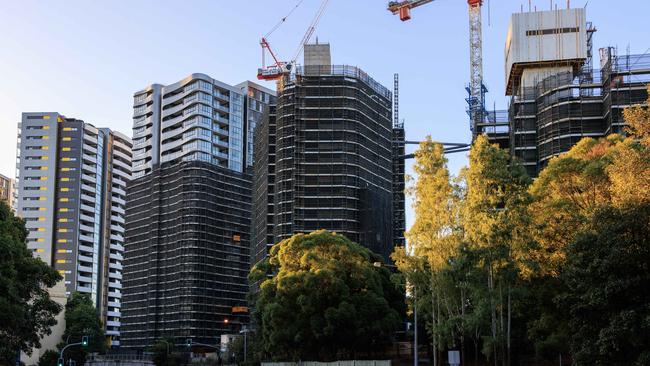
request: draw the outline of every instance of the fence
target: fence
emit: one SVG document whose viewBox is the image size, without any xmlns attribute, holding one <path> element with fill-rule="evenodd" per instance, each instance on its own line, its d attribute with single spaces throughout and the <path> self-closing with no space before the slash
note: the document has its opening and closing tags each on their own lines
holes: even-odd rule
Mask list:
<svg viewBox="0 0 650 366">
<path fill-rule="evenodd" d="M 391 366 L 391 360 L 343 360 L 345 361 L 323 362 L 308 361 L 292 362 L 262 362 L 260 366 Z"/>
</svg>

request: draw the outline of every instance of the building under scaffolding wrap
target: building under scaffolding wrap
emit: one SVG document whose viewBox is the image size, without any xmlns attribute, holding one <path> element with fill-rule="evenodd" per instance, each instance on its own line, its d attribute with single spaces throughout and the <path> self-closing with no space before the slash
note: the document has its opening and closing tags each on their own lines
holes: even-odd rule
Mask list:
<svg viewBox="0 0 650 366">
<path fill-rule="evenodd" d="M 546 166 L 551 158 L 567 151 L 584 137 L 596 138 L 623 131 L 624 122 L 621 114 L 625 107 L 644 102 L 647 96 L 646 87 L 650 81 L 650 55 L 634 55 L 618 56 L 613 48 L 600 49 L 600 70 L 593 70 L 592 59 L 592 37 L 595 30 L 585 19 L 584 9 L 566 9 L 551 11 L 513 14 L 506 44 L 506 94 L 511 95 L 509 110 L 508 136 L 507 143 L 502 139 L 503 130 L 486 131 L 491 140 L 509 148 L 512 156 L 517 158 L 525 167 L 529 174 L 534 177 Z"/>
<path fill-rule="evenodd" d="M 404 138 L 403 126 L 393 126 L 391 115 L 392 93 L 360 69 L 352 66 L 307 65 L 296 68 L 295 72 L 283 80 L 283 89 L 279 91 L 277 108 L 270 107 L 265 119 L 255 131 L 256 165 L 253 181 L 253 208 L 266 211 L 255 215 L 253 225 L 257 233 L 253 234 L 254 263 L 262 259 L 270 246 L 297 233 L 304 233 L 325 229 L 342 234 L 368 248 L 388 260 L 396 241 L 402 244 L 403 228 L 398 235 L 393 235 L 394 229 L 403 226 L 403 198 L 399 209 L 399 196 L 403 197 L 403 162 L 396 161 L 396 153 L 403 157 L 403 143 L 398 146 L 392 141 Z M 394 174 L 394 167 L 401 171 Z"/>
</svg>

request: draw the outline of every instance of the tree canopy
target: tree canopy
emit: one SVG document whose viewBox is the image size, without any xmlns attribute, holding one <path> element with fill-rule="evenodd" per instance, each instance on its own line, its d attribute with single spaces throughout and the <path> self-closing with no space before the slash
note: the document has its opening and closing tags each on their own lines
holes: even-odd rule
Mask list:
<svg viewBox="0 0 650 366">
<path fill-rule="evenodd" d="M 646 365 L 650 364 L 650 269 L 650 205 L 644 204 L 622 208 L 605 207 L 598 210 L 590 221 L 588 229 L 578 235 L 575 241 L 567 249 L 567 259 L 561 276 L 567 290 L 558 297 L 558 304 L 568 312 L 568 324 L 571 330 L 571 349 L 577 365 Z"/>
<path fill-rule="evenodd" d="M 12 364 L 18 350 L 30 354 L 33 347 L 40 347 L 40 338 L 51 333 L 50 328 L 56 324 L 55 316 L 60 312 L 61 306 L 49 298 L 48 288 L 52 287 L 62 278 L 55 270 L 38 258 L 35 258 L 26 245 L 27 232 L 23 220 L 15 216 L 10 209 L 4 202 L 0 202 L 0 364 Z"/>
<path fill-rule="evenodd" d="M 427 138 L 416 152 L 414 170 L 417 176 L 408 191 L 413 199 L 415 222 L 406 234 L 408 248 L 396 248 L 392 257 L 409 285 L 417 288 L 418 313 L 426 320 L 434 366 L 441 365 L 441 351 L 460 348 L 462 360 L 499 365 L 543 363 L 563 359 L 577 365 L 644 365 L 650 362 L 648 297 L 650 252 L 648 238 L 650 227 L 650 98 L 646 105 L 628 108 L 624 114 L 628 125 L 623 135 L 613 134 L 600 139 L 584 138 L 567 152 L 551 159 L 534 182 L 529 179 L 520 165 L 508 152 L 490 144 L 486 136 L 478 136 L 471 147 L 468 166 L 454 179 L 447 170 L 443 147 Z"/>
<path fill-rule="evenodd" d="M 372 264 L 382 259 L 367 249 L 341 235 L 322 230 L 307 234 L 298 234 L 277 244 L 271 249 L 269 257 L 251 270 L 251 282 L 262 281 L 254 303 L 256 320 L 263 343 L 264 356 L 277 360 L 335 360 L 338 356 L 349 357 L 369 357 L 372 352 L 381 349 L 400 326 L 404 306 L 403 297 L 390 280 L 390 271 L 385 268 L 377 268 Z M 274 275 L 267 279 L 269 273 Z"/>
<path fill-rule="evenodd" d="M 63 343 L 67 340 L 71 343 L 80 342 L 83 336 L 89 336 L 89 344 L 87 348 L 72 348 L 66 352 L 66 359 L 69 357 L 75 360 L 78 365 L 83 365 L 87 354 L 94 352 L 103 352 L 106 348 L 106 340 L 102 324 L 97 311 L 94 306 L 89 294 L 74 292 L 68 300 L 65 307 L 65 314 L 66 328 L 62 338 Z M 66 344 L 62 343 L 59 347 L 60 348 Z"/>
</svg>

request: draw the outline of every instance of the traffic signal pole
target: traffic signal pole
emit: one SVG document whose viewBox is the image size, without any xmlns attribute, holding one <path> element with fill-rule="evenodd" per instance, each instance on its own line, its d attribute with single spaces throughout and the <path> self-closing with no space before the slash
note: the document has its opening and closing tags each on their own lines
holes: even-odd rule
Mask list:
<svg viewBox="0 0 650 366">
<path fill-rule="evenodd" d="M 57 364 L 57 366 L 64 366 L 65 363 L 63 358 L 65 350 L 70 347 L 74 346 L 78 346 L 87 347 L 89 343 L 89 341 L 88 336 L 82 336 L 82 341 L 77 343 L 73 343 L 69 344 L 62 348 L 60 352 L 59 358 Z"/>
</svg>

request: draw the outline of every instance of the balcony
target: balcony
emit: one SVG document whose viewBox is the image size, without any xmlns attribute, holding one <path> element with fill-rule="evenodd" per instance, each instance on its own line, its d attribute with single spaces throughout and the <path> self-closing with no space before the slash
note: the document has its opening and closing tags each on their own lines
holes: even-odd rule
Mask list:
<svg viewBox="0 0 650 366">
<path fill-rule="evenodd" d="M 78 260 L 81 262 L 86 262 L 90 264 L 94 263 L 93 262 L 93 258 L 91 257 L 80 254 L 78 256 Z"/>
<path fill-rule="evenodd" d="M 129 161 L 131 160 L 131 156 L 128 155 L 119 150 L 115 149 L 114 148 L 113 153 L 114 155 L 119 157 L 125 160 L 125 161 Z"/>
<path fill-rule="evenodd" d="M 121 312 L 109 311 L 107 313 L 108 318 L 109 317 L 121 317 Z"/>
<path fill-rule="evenodd" d="M 96 156 L 98 152 L 97 148 L 96 147 L 89 144 L 85 144 L 84 143 L 83 148 L 84 153 L 88 152 Z"/>
<path fill-rule="evenodd" d="M 95 174 L 96 172 L 96 166 L 93 166 L 84 162 L 82 165 L 82 169 L 86 170 L 87 171 L 92 174 Z"/>
<path fill-rule="evenodd" d="M 122 180 L 127 181 L 128 181 L 132 178 L 131 177 L 130 173 L 124 171 L 119 169 L 113 169 L 112 171 L 114 175 L 115 177 L 115 175 L 119 176 Z M 150 163 L 147 164 L 149 165 L 145 164 L 140 166 L 139 168 L 142 168 L 146 166 L 150 166 Z M 132 170 L 130 169 L 126 170 L 130 172 Z M 135 168 L 132 169 L 135 170 Z"/>
<path fill-rule="evenodd" d="M 94 243 L 94 241 L 93 237 L 86 235 L 80 234 L 79 236 L 79 240 L 90 244 Z"/>
<path fill-rule="evenodd" d="M 125 231 L 124 227 L 121 225 L 117 225 L 113 223 L 111 223 L 110 229 L 113 231 L 123 234 Z"/>
<path fill-rule="evenodd" d="M 82 180 L 83 180 L 90 183 L 91 184 L 95 184 L 97 181 L 95 176 L 87 174 L 88 173 L 84 172 L 82 174 Z"/>
<path fill-rule="evenodd" d="M 93 223 L 95 222 L 95 217 L 87 215 L 82 213 L 79 217 L 80 217 L 80 220 L 84 220 L 88 222 Z"/>
<path fill-rule="evenodd" d="M 124 196 L 126 195 L 126 192 L 121 188 L 115 187 L 111 187 L 112 192 L 113 192 L 119 195 Z"/>
<path fill-rule="evenodd" d="M 121 254 L 111 253 L 110 252 L 109 257 L 110 259 L 114 259 L 118 261 L 122 261 L 123 259 L 122 255 Z"/>
<path fill-rule="evenodd" d="M 91 273 L 93 272 L 92 268 L 87 266 L 84 266 L 80 264 L 78 266 L 78 271 L 82 272 Z"/>
<path fill-rule="evenodd" d="M 77 291 L 83 293 L 91 293 L 92 291 L 91 287 L 89 286 L 84 286 L 78 285 L 77 287 Z"/>
<path fill-rule="evenodd" d="M 86 201 L 91 202 L 94 204 L 95 200 L 95 197 L 94 197 L 83 192 L 82 191 L 81 198 L 81 199 Z"/>
<path fill-rule="evenodd" d="M 214 97 L 219 99 L 225 102 L 229 102 L 230 101 L 230 97 L 229 96 L 218 91 L 215 91 L 213 94 Z"/>
<path fill-rule="evenodd" d="M 189 105 L 192 101 L 183 101 L 183 103 L 181 103 L 175 106 L 165 109 L 163 109 L 162 114 L 163 117 L 169 116 L 179 112 L 180 111 L 181 111 Z"/>
<path fill-rule="evenodd" d="M 217 115 L 214 116 L 214 120 L 215 120 L 223 124 L 229 125 L 229 119 L 227 118 L 225 118 L 217 114 Z"/>
<path fill-rule="evenodd" d="M 213 129 L 213 133 L 214 132 L 221 137 L 226 137 L 226 139 L 229 135 L 229 131 L 220 127 L 217 126 L 217 127 Z"/>
<path fill-rule="evenodd" d="M 222 147 L 227 148 L 229 147 L 229 144 L 227 140 L 217 139 L 213 139 L 212 143 Z"/>
<path fill-rule="evenodd" d="M 90 246 L 85 245 L 81 244 L 79 244 L 79 251 L 82 252 L 86 252 L 91 253 L 93 252 L 93 248 Z"/>
<path fill-rule="evenodd" d="M 124 252 L 124 248 L 121 244 L 111 243 L 110 244 L 110 249 L 119 251 L 120 252 Z M 111 235 L 112 238 L 115 235 Z"/>
<path fill-rule="evenodd" d="M 125 200 L 116 195 L 112 195 L 111 200 L 111 201 L 121 205 L 124 206 L 126 204 Z"/>
<path fill-rule="evenodd" d="M 82 275 L 78 275 L 77 277 L 77 281 L 79 282 L 90 283 L 92 282 L 92 278 L 90 277 L 84 276 Z"/>
</svg>

